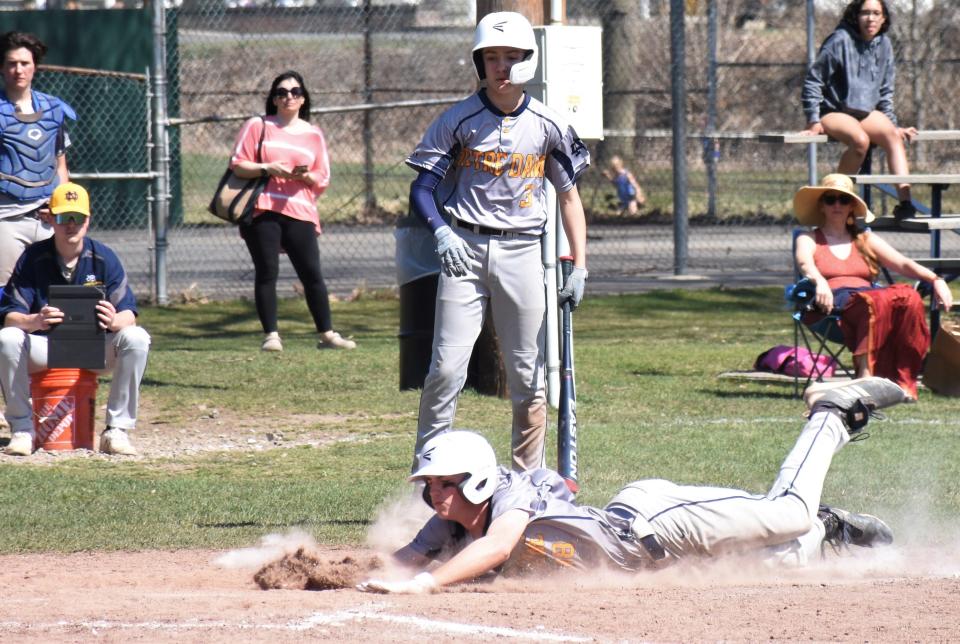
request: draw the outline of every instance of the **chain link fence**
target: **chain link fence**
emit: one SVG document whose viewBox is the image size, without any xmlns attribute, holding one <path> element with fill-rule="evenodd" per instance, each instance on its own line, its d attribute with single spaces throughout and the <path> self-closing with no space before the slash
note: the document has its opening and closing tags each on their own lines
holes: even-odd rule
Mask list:
<svg viewBox="0 0 960 644">
<path fill-rule="evenodd" d="M 72 178 L 88 187 L 93 207 L 91 226 L 93 234 L 121 250 L 125 266 L 135 277 L 136 291 L 141 297 L 155 299 L 153 287 L 153 236 L 149 207 L 151 197 L 149 157 L 151 143 L 148 75 L 47 65 L 41 67 L 34 79 L 34 86 L 41 91 L 60 97 L 72 106 L 78 115 L 77 122 L 67 122 L 71 145 L 67 151 L 68 167 Z"/>
<path fill-rule="evenodd" d="M 188 0 L 168 10 L 171 137 L 180 147 L 171 160 L 174 191 L 168 235 L 167 280 L 169 300 L 247 296 L 252 290 L 252 265 L 235 228 L 222 225 L 205 211 L 243 119 L 262 112 L 272 77 L 288 68 L 301 72 L 312 95 L 316 122 L 326 134 L 333 170 L 331 185 L 318 203 L 325 232 L 319 240 L 324 273 L 332 292 L 343 297 L 356 289 L 391 288 L 395 283 L 393 230 L 397 219 L 407 214 L 407 193 L 413 174 L 403 162 L 431 121 L 449 104 L 476 89 L 469 51 L 475 17 L 475 0 Z M 790 276 L 791 195 L 807 178 L 806 146 L 759 143 L 757 132 L 798 131 L 805 126 L 799 98 L 807 54 L 805 2 L 781 0 L 729 0 L 716 2 L 715 111 L 711 107 L 708 1 L 686 0 L 686 41 L 689 271 L 744 277 Z M 588 248 L 591 282 L 629 290 L 632 277 L 670 274 L 674 271 L 669 0 L 567 0 L 568 23 L 604 27 L 605 140 L 589 143 L 595 164 L 579 185 L 590 223 Z M 956 129 L 957 114 L 950 94 L 958 60 L 960 6 L 950 0 L 892 1 L 898 60 L 896 107 L 901 122 L 925 129 Z M 76 172 L 146 172 L 149 138 L 145 122 L 133 128 L 148 108 L 146 79 L 82 77 L 88 84 L 72 102 L 87 122 L 95 112 L 107 125 L 99 132 L 72 131 L 71 169 Z M 129 181 L 125 190 L 92 184 L 98 212 L 98 236 L 119 246 L 138 293 L 150 293 L 153 285 L 147 182 Z M 614 188 L 600 173 L 612 154 L 620 154 L 642 184 L 648 200 L 637 217 L 619 215 Z M 960 152 L 954 141 L 911 145 L 910 160 L 915 173 L 960 172 Z M 836 27 L 843 1 L 816 0 L 816 46 Z M 894 235 L 892 241 L 910 254 L 925 255 L 929 243 L 924 235 Z M 842 149 L 833 144 L 819 146 L 818 173 L 834 169 Z M 39 88 L 68 98 L 68 85 L 80 79 L 45 77 Z M 281 288 L 293 293 L 293 268 L 282 262 Z M 960 213 L 960 196 L 948 190 L 944 211 Z M 716 191 L 708 191 L 708 160 L 716 163 Z M 944 236 L 944 255 L 956 254 L 956 234 Z M 92 138 L 102 147 L 92 158 L 85 155 Z M 928 201 L 930 191 L 919 188 L 916 197 Z M 874 210 L 892 209 L 880 201 Z"/>
</svg>

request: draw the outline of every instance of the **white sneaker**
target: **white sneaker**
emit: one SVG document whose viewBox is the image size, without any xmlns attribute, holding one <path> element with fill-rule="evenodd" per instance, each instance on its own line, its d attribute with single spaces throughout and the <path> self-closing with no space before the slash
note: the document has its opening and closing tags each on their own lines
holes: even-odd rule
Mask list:
<svg viewBox="0 0 960 644">
<path fill-rule="evenodd" d="M 261 348 L 262 351 L 271 352 L 281 352 L 283 349 L 281 340 L 278 332 L 272 332 L 265 335 Z"/>
<path fill-rule="evenodd" d="M 4 451 L 7 455 L 24 456 L 28 456 L 33 453 L 34 437 L 29 431 L 19 431 L 13 433 L 9 442 Z"/>
<path fill-rule="evenodd" d="M 331 332 L 329 336 L 321 336 L 317 346 L 320 349 L 343 349 L 350 350 L 355 349 L 357 345 L 352 339 L 344 338 L 337 332 Z"/>
<path fill-rule="evenodd" d="M 100 447 L 100 452 L 108 454 L 121 455 L 136 455 L 137 452 L 130 442 L 126 431 L 118 428 L 108 428 L 101 434 Z"/>
</svg>

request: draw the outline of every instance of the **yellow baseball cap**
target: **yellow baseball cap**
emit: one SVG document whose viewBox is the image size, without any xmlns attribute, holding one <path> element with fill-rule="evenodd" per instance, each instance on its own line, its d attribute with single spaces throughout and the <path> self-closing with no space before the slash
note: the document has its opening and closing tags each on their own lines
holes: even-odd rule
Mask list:
<svg viewBox="0 0 960 644">
<path fill-rule="evenodd" d="M 56 187 L 51 197 L 49 205 L 51 214 L 56 215 L 60 214 L 75 213 L 90 217 L 90 205 L 88 192 L 81 186 L 75 183 L 69 182 L 65 182 Z"/>
</svg>

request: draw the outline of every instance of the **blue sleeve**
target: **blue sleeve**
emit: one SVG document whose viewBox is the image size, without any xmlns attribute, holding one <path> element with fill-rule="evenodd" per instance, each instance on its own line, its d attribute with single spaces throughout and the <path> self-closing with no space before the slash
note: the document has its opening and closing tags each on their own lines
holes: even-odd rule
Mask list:
<svg viewBox="0 0 960 644">
<path fill-rule="evenodd" d="M 16 312 L 24 314 L 30 314 L 37 299 L 37 288 L 25 278 L 22 270 L 25 254 L 20 257 L 8 282 L 3 288 L 0 298 L 0 327 L 4 324 L 6 315 L 11 312 Z M 41 308 L 45 302 L 41 302 L 36 308 Z"/>
<path fill-rule="evenodd" d="M 433 232 L 446 224 L 441 216 L 434 197 L 434 193 L 442 178 L 435 173 L 425 170 L 420 170 L 418 176 L 411 185 L 410 194 L 410 202 L 414 212 L 425 221 Z"/>
<path fill-rule="evenodd" d="M 101 245 L 96 251 L 104 258 L 104 288 L 106 295 L 106 299 L 112 303 L 118 312 L 128 310 L 138 315 L 135 298 L 131 289 L 124 269 L 119 259 L 111 249 Z"/>
</svg>

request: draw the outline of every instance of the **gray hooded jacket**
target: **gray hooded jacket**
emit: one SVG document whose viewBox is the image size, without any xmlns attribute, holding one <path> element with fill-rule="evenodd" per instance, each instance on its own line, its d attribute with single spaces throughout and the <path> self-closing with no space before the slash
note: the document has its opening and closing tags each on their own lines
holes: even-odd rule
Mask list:
<svg viewBox="0 0 960 644">
<path fill-rule="evenodd" d="M 895 77 L 893 48 L 887 34 L 881 34 L 867 42 L 847 26 L 841 24 L 824 42 L 813 65 L 806 76 L 802 94 L 802 105 L 808 124 L 819 122 L 823 111 L 840 111 L 862 119 L 872 110 L 882 111 L 894 124 L 898 124 L 893 109 L 894 81 Z"/>
</svg>

